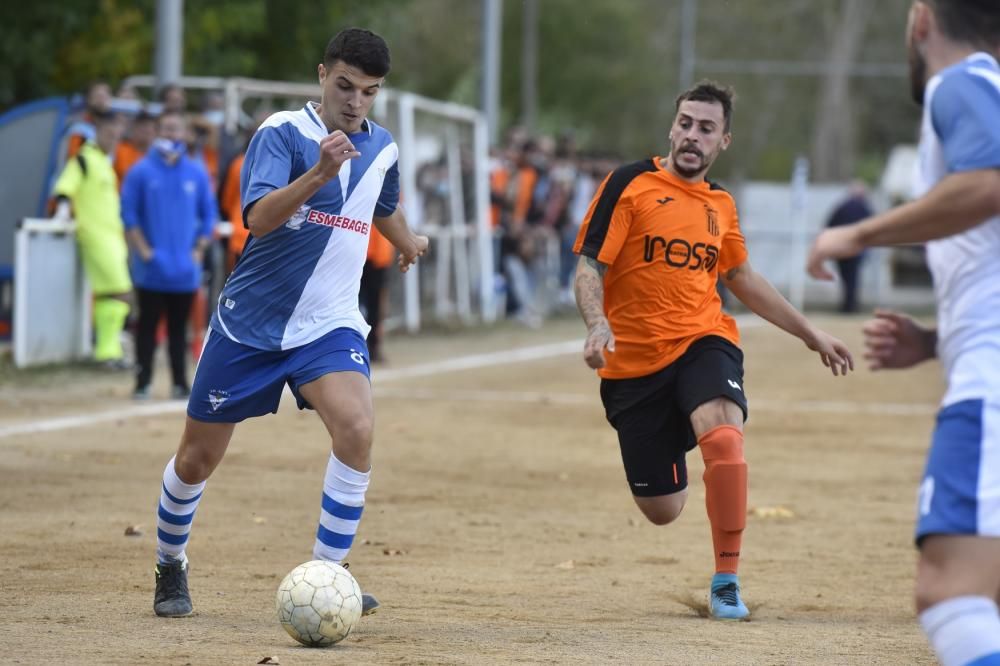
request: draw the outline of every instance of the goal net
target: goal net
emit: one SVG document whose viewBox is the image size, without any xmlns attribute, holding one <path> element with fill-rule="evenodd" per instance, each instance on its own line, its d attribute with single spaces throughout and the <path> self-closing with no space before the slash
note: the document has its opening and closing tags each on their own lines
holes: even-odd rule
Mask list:
<svg viewBox="0 0 1000 666">
<path fill-rule="evenodd" d="M 412 227 L 431 239 L 430 250 L 414 270 L 402 275 L 394 271 L 390 283 L 391 312 L 402 313 L 403 324 L 410 331 L 419 330 L 422 320 L 468 324 L 478 321 L 490 323 L 495 320 L 493 238 L 489 207 L 488 140 L 485 117 L 473 108 L 389 90 L 380 99 L 375 113 L 393 133 L 399 146 L 402 205 Z M 388 320 L 387 328 L 399 321 Z"/>
</svg>

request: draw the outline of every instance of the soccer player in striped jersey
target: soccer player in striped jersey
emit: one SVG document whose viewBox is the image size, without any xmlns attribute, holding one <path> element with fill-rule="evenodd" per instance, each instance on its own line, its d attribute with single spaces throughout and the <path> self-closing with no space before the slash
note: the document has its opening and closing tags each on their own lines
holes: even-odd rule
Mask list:
<svg viewBox="0 0 1000 666">
<path fill-rule="evenodd" d="M 915 596 L 921 624 L 943 666 L 1000 666 L 1000 442 L 1000 64 L 1000 5 L 994 0 L 917 0 L 910 10 L 907 37 L 913 98 L 923 109 L 917 185 L 918 199 L 852 226 L 828 230 L 816 238 L 808 269 L 815 277 L 833 279 L 823 261 L 852 255 L 869 246 L 925 242 L 938 305 L 936 330 L 922 327 L 903 314 L 884 311 L 865 326 L 867 354 L 873 369 L 909 367 L 937 355 L 942 361 L 947 381 L 920 488 L 916 541 L 920 551 Z"/>
<path fill-rule="evenodd" d="M 583 358 L 601 376 L 601 397 L 608 420 L 617 432 L 628 482 L 636 505 L 653 524 L 665 525 L 679 517 L 687 498 L 686 451 L 699 447 L 705 462 L 704 482 L 715 557 L 715 572 L 709 588 L 709 609 L 714 619 L 741 620 L 748 617 L 737 575 L 746 516 L 748 472 L 744 454 L 743 426 L 748 408 L 743 383 L 743 359 L 736 322 L 725 314 L 716 288 L 719 280 L 752 311 L 803 341 L 838 376 L 854 366 L 845 344 L 815 327 L 795 309 L 750 264 L 733 196 L 705 178 L 713 162 L 731 143 L 732 91 L 707 80 L 678 96 L 668 155 L 620 166 L 601 183 L 579 232 L 574 250 L 580 255 L 575 282 L 577 303 L 588 329 Z"/>
<path fill-rule="evenodd" d="M 317 72 L 322 91 L 321 103 L 308 102 L 301 110 L 275 113 L 262 124 L 250 142 L 241 173 L 242 214 L 251 236 L 220 296 L 191 390 L 185 429 L 177 452 L 164 469 L 158 516 L 158 556 L 154 610 L 160 616 L 182 616 L 192 612 L 185 551 L 194 514 L 209 476 L 221 461 L 238 421 L 276 411 L 285 385 L 291 389 L 300 408 L 314 408 L 328 430 L 333 444 L 322 487 L 321 511 L 312 557 L 341 563 L 347 555 L 358 527 L 369 482 L 373 419 L 369 359 L 365 338 L 370 329 L 358 310 L 359 285 L 373 223 L 398 250 L 398 266 L 403 272 L 427 250 L 428 238 L 411 233 L 399 208 L 398 148 L 389 132 L 366 117 L 390 68 L 390 53 L 383 39 L 370 31 L 353 28 L 339 32 L 329 43 Z M 364 594 L 364 613 L 372 612 L 379 602 Z"/>
</svg>

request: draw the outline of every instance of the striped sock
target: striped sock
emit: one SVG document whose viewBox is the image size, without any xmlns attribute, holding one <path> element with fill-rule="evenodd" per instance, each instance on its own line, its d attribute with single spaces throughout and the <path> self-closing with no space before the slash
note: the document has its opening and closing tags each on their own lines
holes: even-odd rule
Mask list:
<svg viewBox="0 0 1000 666">
<path fill-rule="evenodd" d="M 180 480 L 175 471 L 175 456 L 167 463 L 163 476 L 163 481 L 158 511 L 157 530 L 157 555 L 161 563 L 186 560 L 185 549 L 195 511 L 202 495 L 206 482 L 193 485 L 187 484 Z"/>
<path fill-rule="evenodd" d="M 1000 666 L 1000 619 L 996 602 L 992 598 L 976 596 L 961 596 L 945 600 L 923 611 L 919 617 L 921 624 L 937 655 L 942 666 Z"/>
<path fill-rule="evenodd" d="M 314 559 L 327 560 L 339 563 L 346 558 L 357 530 L 363 509 L 365 493 L 368 487 L 371 472 L 359 472 L 340 462 L 331 452 L 325 476 L 321 515 L 313 552 Z"/>
</svg>

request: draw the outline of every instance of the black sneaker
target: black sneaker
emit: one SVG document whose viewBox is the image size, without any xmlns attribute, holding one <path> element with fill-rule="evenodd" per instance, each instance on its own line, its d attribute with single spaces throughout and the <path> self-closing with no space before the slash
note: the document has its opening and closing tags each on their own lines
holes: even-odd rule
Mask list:
<svg viewBox="0 0 1000 666">
<path fill-rule="evenodd" d="M 190 395 L 190 389 L 183 385 L 173 385 L 171 391 L 171 398 L 176 400 L 181 399 L 187 399 Z"/>
<path fill-rule="evenodd" d="M 167 564 L 157 563 L 155 570 L 156 585 L 154 599 L 154 612 L 160 617 L 182 617 L 192 613 L 192 604 L 188 588 L 187 575 L 188 566 L 186 560 Z"/>
<path fill-rule="evenodd" d="M 375 613 L 380 606 L 380 602 L 372 595 L 368 594 L 362 594 L 362 616 L 366 616 Z M 340 565 L 345 569 L 349 569 L 351 564 L 344 562 Z"/>
<path fill-rule="evenodd" d="M 369 594 L 362 594 L 362 615 L 365 616 L 373 614 L 380 606 L 379 601 L 373 596 Z"/>
</svg>

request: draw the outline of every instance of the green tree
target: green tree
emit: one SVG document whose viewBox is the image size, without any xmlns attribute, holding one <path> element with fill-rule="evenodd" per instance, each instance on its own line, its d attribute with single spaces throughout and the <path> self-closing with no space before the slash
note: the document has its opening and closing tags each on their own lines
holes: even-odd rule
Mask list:
<svg viewBox="0 0 1000 666">
<path fill-rule="evenodd" d="M 326 42 L 339 28 L 366 26 L 385 36 L 393 52 L 393 66 L 388 80 L 390 87 L 472 105 L 479 102 L 481 13 L 480 0 L 189 0 L 185 2 L 184 73 L 313 82 Z M 630 159 L 663 152 L 678 90 L 681 39 L 680 0 L 540 0 L 538 7 L 538 130 L 550 134 L 572 129 L 584 150 Z M 697 0 L 695 77 L 710 77 L 735 86 L 738 96 L 734 129 L 736 143 L 715 169 L 718 176 L 787 180 L 795 157 L 809 152 L 817 128 L 822 76 L 748 72 L 746 65 L 755 61 L 822 62 L 828 59 L 836 37 L 842 3 L 829 0 Z M 96 76 L 116 82 L 129 74 L 151 72 L 155 43 L 155 0 L 52 0 L 30 3 L 3 2 L 0 8 L 0 110 L 39 97 L 77 92 Z M 908 101 L 905 77 L 850 78 L 846 88 L 853 129 L 848 136 L 859 163 L 871 169 L 893 144 L 914 139 L 918 109 Z M 906 62 L 902 44 L 908 0 L 880 0 L 878 11 L 872 12 L 855 58 L 862 62 Z M 501 98 L 503 129 L 520 121 L 522 2 L 504 1 Z M 736 64 L 726 69 L 707 65 L 720 60 Z"/>
</svg>

